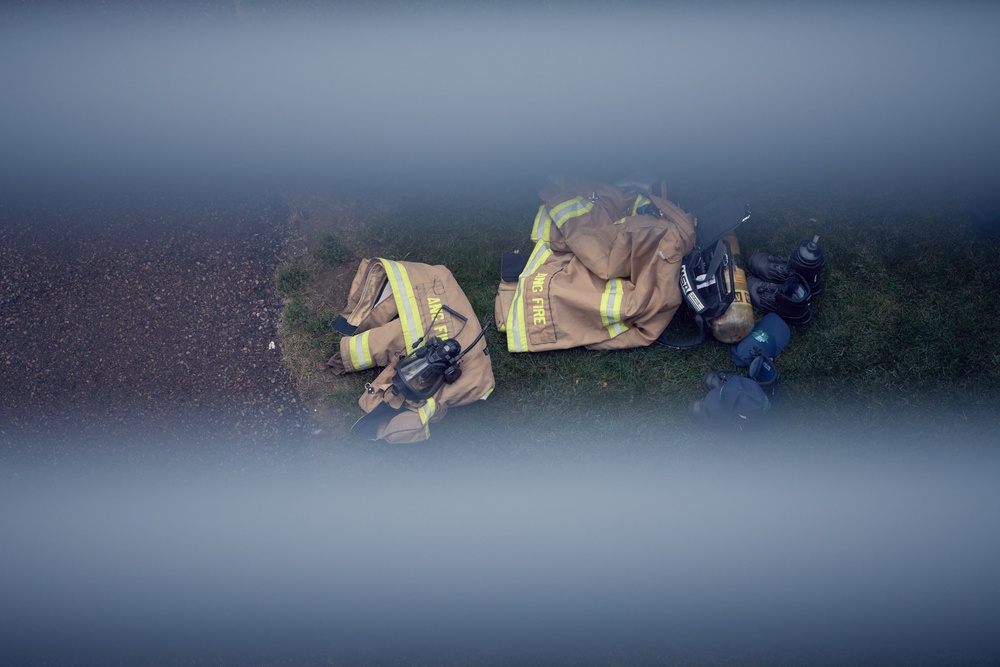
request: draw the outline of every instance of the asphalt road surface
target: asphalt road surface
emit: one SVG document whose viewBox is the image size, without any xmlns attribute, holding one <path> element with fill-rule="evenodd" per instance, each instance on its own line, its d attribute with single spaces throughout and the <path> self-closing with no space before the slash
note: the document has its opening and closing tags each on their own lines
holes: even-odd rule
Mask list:
<svg viewBox="0 0 1000 667">
<path fill-rule="evenodd" d="M 0 205 L 0 392 L 0 450 L 5 453 L 93 448 L 126 450 L 164 441 L 182 441 L 196 448 L 209 441 L 256 453 L 280 446 L 310 426 L 283 364 L 276 329 L 283 308 L 273 278 L 286 232 L 287 212 L 280 197 L 227 197 L 152 197 L 110 202 L 40 202 Z"/>
</svg>

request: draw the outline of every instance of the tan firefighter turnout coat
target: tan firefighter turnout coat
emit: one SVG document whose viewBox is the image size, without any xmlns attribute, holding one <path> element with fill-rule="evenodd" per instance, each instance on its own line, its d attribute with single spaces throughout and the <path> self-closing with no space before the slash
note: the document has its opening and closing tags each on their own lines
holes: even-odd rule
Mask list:
<svg viewBox="0 0 1000 667">
<path fill-rule="evenodd" d="M 647 346 L 660 336 L 684 300 L 678 284 L 682 258 L 693 250 L 695 241 L 694 217 L 662 197 L 623 193 L 607 183 L 554 183 L 540 192 L 543 203 L 536 216 L 530 237 L 536 244 L 516 282 L 500 282 L 495 303 L 495 317 L 499 328 L 505 332 L 510 352 L 531 352 L 584 346 L 591 349 L 616 349 Z"/>
<path fill-rule="evenodd" d="M 379 367 L 385 368 L 366 388 L 358 403 L 366 413 L 371 413 L 390 398 L 395 364 L 400 357 L 412 352 L 420 340 L 435 336 L 442 339 L 455 338 L 464 352 L 482 330 L 470 303 L 447 267 L 377 258 L 362 260 L 353 280 L 347 304 L 335 324 L 338 330 L 351 333 L 342 337 L 338 352 L 327 362 L 335 373 L 344 373 Z M 487 398 L 494 388 L 494 378 L 485 338 L 481 338 L 462 360 L 460 377 L 452 384 L 443 384 L 432 398 L 418 404 L 406 401 L 398 411 L 379 411 L 387 417 L 377 424 L 375 438 L 397 443 L 425 440 L 429 435 L 429 424 L 440 420 L 449 408 Z M 468 319 L 466 323 L 445 310 L 445 305 Z"/>
</svg>

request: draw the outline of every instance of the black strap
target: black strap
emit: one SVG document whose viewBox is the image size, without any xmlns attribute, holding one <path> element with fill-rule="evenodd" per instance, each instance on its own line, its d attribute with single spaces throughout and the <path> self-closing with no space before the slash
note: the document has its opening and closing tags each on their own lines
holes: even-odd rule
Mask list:
<svg viewBox="0 0 1000 667">
<path fill-rule="evenodd" d="M 716 242 L 715 247 L 712 252 L 711 260 L 706 272 L 706 277 L 709 278 L 715 277 L 716 273 L 727 255 L 731 254 L 731 249 L 729 243 L 723 238 Z"/>
<path fill-rule="evenodd" d="M 698 334 L 694 337 L 685 341 L 674 341 L 666 338 L 666 332 L 662 333 L 654 342 L 663 346 L 674 349 L 690 349 L 700 345 L 706 340 L 708 325 L 706 319 L 700 315 L 694 315 L 694 319 L 698 329 Z"/>
<path fill-rule="evenodd" d="M 383 401 L 378 404 L 372 411 L 362 416 L 351 428 L 351 433 L 358 437 L 369 440 L 377 440 L 379 426 L 388 421 L 402 410 L 402 406 L 399 408 L 395 408 Z"/>
<path fill-rule="evenodd" d="M 353 335 L 358 327 L 349 324 L 349 322 L 340 314 L 332 323 L 331 325 L 334 330 L 345 335 Z"/>
</svg>

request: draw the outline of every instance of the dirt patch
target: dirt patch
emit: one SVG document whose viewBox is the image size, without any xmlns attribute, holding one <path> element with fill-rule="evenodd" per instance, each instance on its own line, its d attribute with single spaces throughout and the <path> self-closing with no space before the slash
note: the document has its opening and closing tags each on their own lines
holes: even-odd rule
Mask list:
<svg viewBox="0 0 1000 667">
<path fill-rule="evenodd" d="M 359 221 L 358 205 L 353 202 L 336 202 L 312 198 L 304 198 L 291 202 L 289 223 L 290 237 L 281 255 L 282 262 L 289 264 L 299 262 L 309 270 L 309 277 L 305 286 L 305 294 L 309 305 L 315 312 L 338 311 L 346 303 L 352 278 L 357 268 L 357 260 L 348 260 L 331 266 L 316 256 L 315 251 L 325 235 L 332 235 L 339 239 L 359 258 L 366 255 L 357 240 Z"/>
<path fill-rule="evenodd" d="M 355 401 L 363 384 L 357 376 L 348 377 L 335 375 L 326 364 L 338 337 L 329 326 L 347 302 L 351 284 L 361 259 L 379 256 L 377 244 L 363 241 L 364 212 L 359 201 L 326 199 L 314 196 L 302 196 L 291 200 L 288 226 L 289 238 L 281 254 L 282 266 L 301 265 L 307 269 L 308 275 L 298 297 L 310 321 L 305 325 L 288 322 L 287 312 L 295 296 L 285 295 L 286 318 L 277 326 L 283 358 L 306 409 L 319 425 L 335 434 L 343 433 L 360 414 Z M 317 252 L 331 236 L 343 251 L 344 260 L 333 263 Z"/>
</svg>

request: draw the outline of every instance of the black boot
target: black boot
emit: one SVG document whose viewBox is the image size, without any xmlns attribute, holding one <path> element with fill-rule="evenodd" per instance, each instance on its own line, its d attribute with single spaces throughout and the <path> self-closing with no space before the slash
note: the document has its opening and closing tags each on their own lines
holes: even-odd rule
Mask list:
<svg viewBox="0 0 1000 667">
<path fill-rule="evenodd" d="M 790 277 L 791 272 L 787 258 L 781 258 L 762 252 L 758 252 L 750 255 L 747 261 L 747 267 L 751 275 L 766 282 L 775 283 L 782 283 Z"/>
<path fill-rule="evenodd" d="M 817 269 L 813 267 L 805 266 L 793 252 L 792 258 L 781 258 L 763 252 L 750 255 L 747 261 L 747 267 L 751 275 L 766 282 L 780 284 L 785 282 L 794 273 L 800 274 L 810 287 L 811 297 L 817 297 L 823 292 L 823 285 L 820 279 L 821 266 Z"/>
<path fill-rule="evenodd" d="M 793 272 L 789 278 L 782 283 L 774 283 L 763 281 L 751 275 L 746 278 L 752 306 L 763 313 L 774 312 L 788 323 L 798 326 L 807 326 L 811 320 L 810 302 L 811 296 L 810 288 L 802 278 Z"/>
</svg>

